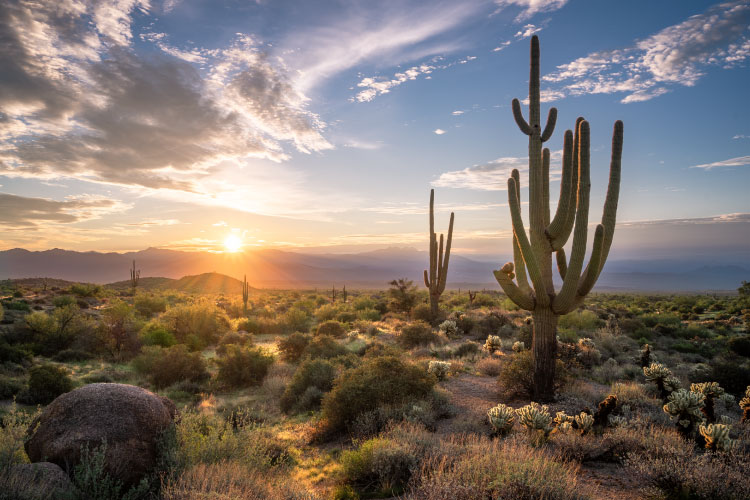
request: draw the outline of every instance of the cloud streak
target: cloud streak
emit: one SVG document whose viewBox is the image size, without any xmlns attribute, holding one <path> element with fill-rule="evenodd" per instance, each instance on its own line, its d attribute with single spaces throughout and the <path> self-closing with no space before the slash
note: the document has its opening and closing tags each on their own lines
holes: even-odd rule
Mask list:
<svg viewBox="0 0 750 500">
<path fill-rule="evenodd" d="M 689 168 L 699 168 L 709 170 L 716 168 L 729 167 L 746 166 L 750 166 L 750 156 L 743 156 L 720 161 L 692 166 Z"/>
<path fill-rule="evenodd" d="M 558 67 L 556 71 L 544 77 L 544 81 L 550 84 L 563 84 L 562 88 L 552 89 L 546 100 L 553 100 L 572 95 L 626 93 L 620 102 L 627 103 L 646 101 L 669 92 L 675 85 L 694 86 L 712 65 L 727 69 L 743 63 L 750 55 L 750 40 L 747 35 L 750 22 L 750 4 L 743 0 L 738 0 L 713 6 L 701 14 L 692 16 L 683 22 L 666 28 L 645 39 L 635 42 L 633 46 L 621 49 L 595 52 Z"/>
<path fill-rule="evenodd" d="M 25 197 L 6 193 L 0 193 L 0 226 L 8 228 L 24 228 L 29 229 L 48 224 L 67 224 L 81 222 L 100 218 L 106 214 L 124 211 L 130 206 L 115 200 L 93 196 L 85 196 L 69 197 L 64 201 L 59 201 L 42 198 Z"/>
</svg>

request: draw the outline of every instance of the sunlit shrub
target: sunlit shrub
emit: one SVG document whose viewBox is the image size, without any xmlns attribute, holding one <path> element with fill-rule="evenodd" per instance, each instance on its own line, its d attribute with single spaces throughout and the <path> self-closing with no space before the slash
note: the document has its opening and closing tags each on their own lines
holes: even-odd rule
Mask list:
<svg viewBox="0 0 750 500">
<path fill-rule="evenodd" d="M 336 367 L 330 361 L 322 359 L 308 359 L 299 366 L 280 400 L 281 409 L 286 413 L 313 410 L 319 408 L 323 394 L 331 390 L 336 374 Z"/>
<path fill-rule="evenodd" d="M 19 397 L 19 401 L 29 404 L 41 404 L 45 405 L 49 403 L 59 396 L 73 389 L 73 383 L 67 370 L 57 366 L 48 364 L 33 367 L 29 372 L 28 390 Z"/>
<path fill-rule="evenodd" d="M 175 345 L 168 348 L 164 348 L 156 346 L 144 347 L 142 354 L 132 360 L 132 367 L 139 373 L 147 377 L 150 383 L 157 388 L 164 388 L 182 381 L 199 382 L 207 379 L 208 375 L 205 363 L 200 353 L 190 353 L 185 345 Z"/>
<path fill-rule="evenodd" d="M 403 327 L 399 335 L 398 340 L 401 345 L 406 348 L 410 348 L 431 343 L 437 341 L 439 337 L 432 331 L 432 327 L 427 323 L 423 321 L 415 321 Z"/>
<path fill-rule="evenodd" d="M 260 384 L 267 373 L 270 366 L 273 362 L 273 356 L 264 349 L 259 347 L 247 348 L 243 348 L 239 346 L 228 345 L 225 353 L 217 358 L 218 372 L 217 377 L 220 383 L 228 387 L 239 387 L 256 385 Z"/>
</svg>

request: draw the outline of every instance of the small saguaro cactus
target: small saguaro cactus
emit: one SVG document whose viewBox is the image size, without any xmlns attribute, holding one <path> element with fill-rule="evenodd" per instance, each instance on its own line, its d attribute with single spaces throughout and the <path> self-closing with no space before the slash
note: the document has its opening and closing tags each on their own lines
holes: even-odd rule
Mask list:
<svg viewBox="0 0 750 500">
<path fill-rule="evenodd" d="M 454 218 L 454 213 L 451 211 L 448 233 L 445 243 L 445 254 L 444 251 L 444 244 L 443 233 L 440 234 L 439 243 L 434 228 L 434 189 L 430 192 L 429 215 L 429 235 L 430 239 L 429 256 L 429 270 L 424 270 L 424 282 L 429 291 L 431 313 L 433 320 L 438 317 L 439 309 L 439 301 L 441 294 L 445 291 L 452 239 Z"/>
<path fill-rule="evenodd" d="M 515 413 L 514 409 L 504 404 L 500 404 L 490 409 L 487 413 L 489 422 L 494 431 L 497 435 L 504 435 L 510 432 L 515 421 Z"/>
<path fill-rule="evenodd" d="M 473 292 L 470 290 L 467 291 L 468 294 L 470 307 L 473 305 L 473 301 L 475 300 L 477 293 L 476 291 Z"/>
<path fill-rule="evenodd" d="M 139 283 L 140 274 L 140 270 L 136 270 L 135 260 L 133 260 L 132 265 L 130 272 L 130 278 L 133 295 L 135 295 L 136 289 Z"/>
<path fill-rule="evenodd" d="M 702 383 L 695 383 L 691 385 L 690 390 L 694 392 L 702 393 L 705 397 L 705 404 L 702 410 L 707 422 L 711 424 L 716 422 L 715 409 L 715 400 L 725 393 L 724 389 L 720 387 L 717 382 L 706 382 Z"/>
<path fill-rule="evenodd" d="M 557 116 L 557 109 L 551 107 L 544 130 L 540 125 L 540 82 L 539 41 L 535 35 L 531 40 L 531 59 L 529 85 L 529 120 L 523 117 L 519 100 L 512 100 L 513 115 L 521 131 L 529 137 L 529 199 L 530 233 L 527 237 L 521 212 L 519 171 L 514 169 L 508 182 L 508 196 L 513 229 L 513 260 L 493 273 L 506 295 L 521 308 L 532 312 L 534 326 L 533 337 L 534 399 L 546 401 L 554 398 L 555 371 L 557 346 L 556 333 L 559 316 L 575 310 L 594 286 L 602 270 L 612 244 L 619 193 L 623 131 L 623 124 L 618 119 L 614 126 L 609 181 L 602 219 L 595 231 L 591 256 L 588 265 L 584 266 L 588 232 L 590 148 L 589 123 L 582 118 L 576 120 L 575 131 L 565 131 L 559 203 L 553 218 L 550 214 L 549 177 L 550 151 L 541 145 L 550 139 L 555 127 Z M 556 254 L 557 267 L 563 282 L 561 290 L 556 294 L 553 283 L 552 253 Z M 563 249 L 572 232 L 573 236 L 571 255 L 568 261 Z"/>
<path fill-rule="evenodd" d="M 243 311 L 245 316 L 247 316 L 248 309 L 249 291 L 250 287 L 246 279 L 246 274 L 243 278 L 242 289 Z"/>
<path fill-rule="evenodd" d="M 347 299 L 348 295 L 347 292 L 346 287 L 344 284 L 342 291 L 342 299 L 344 303 L 347 303 Z"/>
<path fill-rule="evenodd" d="M 336 297 L 336 292 L 335 285 L 332 286 L 331 297 L 332 303 L 335 303 Z"/>
</svg>

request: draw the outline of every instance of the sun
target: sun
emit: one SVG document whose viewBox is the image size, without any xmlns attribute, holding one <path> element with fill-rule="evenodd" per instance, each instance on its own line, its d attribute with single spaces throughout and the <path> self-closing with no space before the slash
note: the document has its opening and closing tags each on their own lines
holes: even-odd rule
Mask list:
<svg viewBox="0 0 750 500">
<path fill-rule="evenodd" d="M 238 235 L 230 234 L 225 238 L 224 242 L 224 246 L 227 252 L 234 253 L 240 251 L 243 245 L 242 239 Z"/>
</svg>

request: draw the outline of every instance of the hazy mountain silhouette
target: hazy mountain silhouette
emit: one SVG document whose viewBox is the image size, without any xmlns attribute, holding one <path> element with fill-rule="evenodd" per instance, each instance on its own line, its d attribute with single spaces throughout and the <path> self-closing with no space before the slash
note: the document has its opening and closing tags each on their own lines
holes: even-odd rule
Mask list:
<svg viewBox="0 0 750 500">
<path fill-rule="evenodd" d="M 421 285 L 423 272 L 428 260 L 427 253 L 411 248 L 393 248 L 350 254 L 314 254 L 274 249 L 257 250 L 234 254 L 228 253 L 188 252 L 150 248 L 142 251 L 122 253 L 79 252 L 56 249 L 45 251 L 31 251 L 20 249 L 0 251 L 0 279 L 11 278 L 44 277 L 96 283 L 113 283 L 127 281 L 129 269 L 134 259 L 142 277 L 160 277 L 184 280 L 185 291 L 197 290 L 201 286 L 228 292 L 239 289 L 239 281 L 246 274 L 249 283 L 256 287 L 326 287 L 345 284 L 350 287 L 384 288 L 392 278 L 406 277 Z M 750 279 L 748 268 L 736 265 L 705 266 L 697 262 L 668 260 L 636 261 L 609 261 L 595 289 L 602 290 L 687 291 L 736 289 L 743 279 Z M 490 273 L 507 260 L 503 256 L 493 263 L 452 254 L 448 278 L 448 287 L 500 289 Z M 215 278 L 195 276 L 202 273 L 218 273 L 232 277 L 235 281 L 224 283 Z"/>
</svg>

